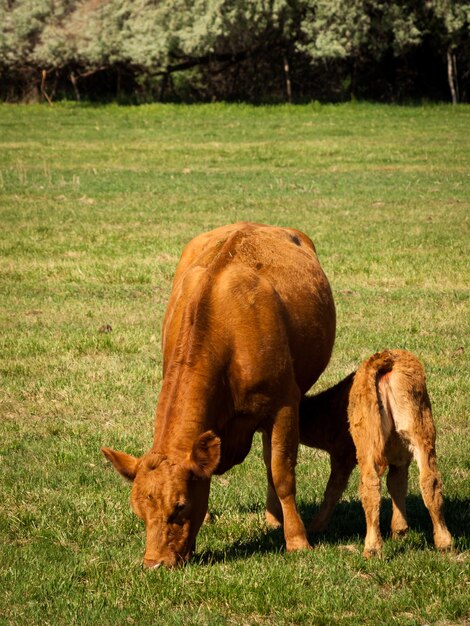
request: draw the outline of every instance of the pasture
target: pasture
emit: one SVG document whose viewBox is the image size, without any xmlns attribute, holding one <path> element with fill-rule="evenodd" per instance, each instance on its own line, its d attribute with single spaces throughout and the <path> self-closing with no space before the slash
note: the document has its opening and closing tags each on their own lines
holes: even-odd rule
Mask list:
<svg viewBox="0 0 470 626">
<path fill-rule="evenodd" d="M 469 304 L 470 108 L 465 106 L 394 107 L 363 104 L 262 107 L 223 105 L 118 107 L 62 104 L 47 106 L 0 106 L 0 469 L 0 624 L 277 624 L 468 624 L 470 619 L 470 308 Z M 374 351 L 403 347 L 416 353 L 424 364 L 438 433 L 437 451 L 446 502 L 446 519 L 455 541 L 454 551 L 443 555 L 433 550 L 430 520 L 419 493 L 417 467 L 412 465 L 408 506 L 411 531 L 403 541 L 391 541 L 389 530 L 391 505 L 384 485 L 382 513 L 384 557 L 367 561 L 362 557 L 365 523 L 357 492 L 357 468 L 326 532 L 310 538 L 315 550 L 286 555 L 281 531 L 268 529 L 264 523 L 265 473 L 258 435 L 246 462 L 212 481 L 210 504 L 212 519 L 200 530 L 196 555 L 189 565 L 177 570 L 143 571 L 144 525 L 129 509 L 129 486 L 108 465 L 99 450 L 104 445 L 139 455 L 151 446 L 154 410 L 161 381 L 160 327 L 175 267 L 184 244 L 199 232 L 240 219 L 300 228 L 312 238 L 334 293 L 337 310 L 337 338 L 331 363 L 314 389 L 332 386 Z M 319 506 L 329 471 L 328 457 L 322 451 L 299 449 L 297 500 L 305 522 Z"/>
</svg>

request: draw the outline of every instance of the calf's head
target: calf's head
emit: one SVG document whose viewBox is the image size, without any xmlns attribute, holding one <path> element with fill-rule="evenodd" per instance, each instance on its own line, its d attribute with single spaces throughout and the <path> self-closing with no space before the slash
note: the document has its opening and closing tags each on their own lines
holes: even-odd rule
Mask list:
<svg viewBox="0 0 470 626">
<path fill-rule="evenodd" d="M 177 462 L 166 456 L 150 451 L 140 458 L 106 448 L 102 448 L 102 452 L 120 474 L 132 481 L 131 502 L 134 512 L 144 521 L 146 529 L 146 547 L 143 565 L 150 568 L 164 566 L 171 567 L 181 564 L 188 560 L 194 550 L 196 537 L 207 510 L 210 483 L 210 479 L 218 464 L 220 457 L 220 440 L 213 432 L 208 431 L 197 438 L 188 454 Z"/>
</svg>

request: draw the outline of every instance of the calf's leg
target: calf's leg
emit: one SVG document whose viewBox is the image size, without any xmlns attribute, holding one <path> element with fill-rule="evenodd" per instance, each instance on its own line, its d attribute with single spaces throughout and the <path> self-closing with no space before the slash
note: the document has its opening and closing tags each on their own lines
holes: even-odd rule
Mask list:
<svg viewBox="0 0 470 626">
<path fill-rule="evenodd" d="M 311 523 L 310 528 L 311 532 L 320 532 L 326 528 L 331 517 L 334 508 L 340 499 L 347 486 L 351 473 L 355 466 L 355 459 L 343 458 L 339 456 L 331 455 L 330 460 L 331 470 L 328 482 L 325 491 L 323 501 L 318 511 L 315 515 Z"/>
<path fill-rule="evenodd" d="M 380 531 L 379 520 L 381 493 L 381 481 L 379 473 L 373 462 L 369 460 L 362 462 L 359 458 L 360 476 L 360 484 L 359 491 L 361 500 L 365 514 L 367 530 L 366 534 L 364 550 L 364 555 L 367 559 L 374 554 L 380 552 L 382 547 L 382 540 Z"/>
<path fill-rule="evenodd" d="M 392 502 L 392 516 L 391 525 L 392 537 L 396 538 L 404 534 L 408 531 L 408 524 L 406 514 L 406 497 L 408 489 L 408 475 L 409 463 L 404 465 L 390 465 L 387 477 L 387 486 Z"/>
<path fill-rule="evenodd" d="M 270 527 L 274 528 L 281 527 L 283 520 L 283 516 L 281 504 L 275 490 L 271 467 L 271 458 L 272 454 L 271 441 L 271 433 L 263 432 L 262 434 L 263 448 L 263 456 L 267 472 L 267 487 L 266 510 L 265 512 L 266 522 Z"/>
<path fill-rule="evenodd" d="M 436 464 L 436 458 L 434 446 L 430 446 L 416 445 L 417 450 L 416 454 L 420 475 L 420 486 L 424 502 L 430 514 L 433 526 L 434 544 L 437 549 L 445 550 L 450 548 L 452 543 L 452 537 L 447 528 L 444 517 L 444 503 L 442 493 L 442 482 Z"/>
</svg>

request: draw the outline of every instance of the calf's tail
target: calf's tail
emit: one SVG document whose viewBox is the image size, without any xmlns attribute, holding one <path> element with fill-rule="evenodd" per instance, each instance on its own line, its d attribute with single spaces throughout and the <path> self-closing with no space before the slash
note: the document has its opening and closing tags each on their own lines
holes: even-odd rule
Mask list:
<svg viewBox="0 0 470 626">
<path fill-rule="evenodd" d="M 393 369 L 394 358 L 390 351 L 385 351 L 373 355 L 359 367 L 354 378 L 349 400 L 348 414 L 350 429 L 356 447 L 358 462 L 362 459 L 371 458 L 379 473 L 383 473 L 387 465 L 385 450 L 386 443 L 393 426 L 393 420 L 390 408 L 386 399 L 386 393 L 382 396 L 379 389 L 379 384 L 389 384 L 388 379 Z"/>
</svg>

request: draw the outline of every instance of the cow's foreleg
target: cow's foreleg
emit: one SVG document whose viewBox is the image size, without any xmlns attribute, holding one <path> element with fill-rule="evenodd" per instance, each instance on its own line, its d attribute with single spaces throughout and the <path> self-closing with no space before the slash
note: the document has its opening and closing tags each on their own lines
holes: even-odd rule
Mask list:
<svg viewBox="0 0 470 626">
<path fill-rule="evenodd" d="M 271 472 L 274 489 L 281 504 L 286 545 L 288 551 L 310 548 L 304 525 L 298 512 L 295 499 L 296 492 L 295 471 L 299 438 L 298 425 L 297 405 L 293 406 L 285 406 L 280 409 L 275 417 L 271 433 Z"/>
<path fill-rule="evenodd" d="M 404 534 L 408 531 L 408 524 L 406 514 L 406 497 L 408 489 L 408 472 L 409 464 L 397 466 L 392 464 L 389 467 L 387 478 L 387 486 L 392 502 L 392 516 L 391 525 L 392 537 L 396 538 Z"/>
<path fill-rule="evenodd" d="M 314 517 L 309 528 L 313 532 L 319 532 L 325 529 L 328 524 L 334 509 L 341 497 L 348 484 L 349 478 L 355 466 L 355 459 L 343 459 L 339 457 L 330 456 L 331 472 L 325 491 L 324 498 L 319 510 Z"/>
</svg>

